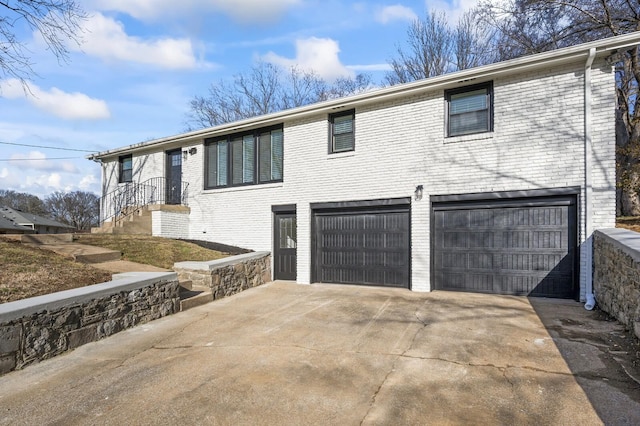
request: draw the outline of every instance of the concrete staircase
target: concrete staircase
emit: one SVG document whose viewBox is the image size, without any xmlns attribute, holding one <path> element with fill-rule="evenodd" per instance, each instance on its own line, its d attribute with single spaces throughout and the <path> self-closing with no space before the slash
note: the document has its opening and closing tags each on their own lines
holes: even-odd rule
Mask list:
<svg viewBox="0 0 640 426">
<path fill-rule="evenodd" d="M 24 235 L 3 235 L 4 239 L 18 241 L 26 245 L 33 246 L 71 258 L 79 262 L 90 264 L 94 267 L 114 273 L 161 271 L 167 270 L 152 266 L 121 260 L 121 252 L 100 247 L 74 243 L 72 234 L 26 234 Z M 180 298 L 180 311 L 182 311 L 213 301 L 212 288 L 194 285 L 191 280 L 181 280 L 179 292 Z"/>
<path fill-rule="evenodd" d="M 126 212 L 115 220 L 108 222 L 104 222 L 101 227 L 92 228 L 90 233 L 124 234 L 137 235 L 152 235 L 152 223 L 151 210 L 148 205 L 143 207 L 135 208 L 131 208 Z"/>
<path fill-rule="evenodd" d="M 16 235 L 12 239 L 20 241 L 22 244 L 37 247 L 46 250 L 51 251 L 79 262 L 93 264 L 116 261 L 121 260 L 121 252 L 100 247 L 73 243 L 73 234 L 26 234 L 24 235 Z"/>
<path fill-rule="evenodd" d="M 211 288 L 193 285 L 192 281 L 188 280 L 180 281 L 180 312 L 213 301 L 213 296 Z"/>
</svg>

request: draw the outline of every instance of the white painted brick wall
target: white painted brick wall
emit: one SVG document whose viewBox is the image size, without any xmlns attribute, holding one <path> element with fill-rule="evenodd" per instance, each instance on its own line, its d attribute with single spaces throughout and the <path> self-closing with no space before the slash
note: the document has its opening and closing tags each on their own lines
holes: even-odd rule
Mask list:
<svg viewBox="0 0 640 426">
<path fill-rule="evenodd" d="M 152 235 L 161 237 L 179 239 L 189 239 L 189 213 L 162 211 L 152 211 Z"/>
<path fill-rule="evenodd" d="M 183 161 L 183 179 L 190 183 L 189 197 L 190 215 L 189 238 L 209 240 L 257 250 L 272 250 L 272 204 L 297 204 L 298 232 L 298 282 L 309 283 L 311 275 L 311 220 L 310 203 L 411 197 L 417 184 L 425 187 L 422 201 L 411 201 L 412 288 L 417 291 L 430 291 L 430 196 L 482 192 L 524 190 L 578 186 L 583 188 L 580 200 L 580 243 L 585 239 L 584 194 L 584 109 L 583 62 L 494 79 L 494 133 L 453 138 L 444 138 L 444 89 L 434 90 L 404 98 L 359 107 L 356 111 L 356 139 L 354 152 L 336 155 L 327 155 L 328 120 L 325 113 L 284 123 L 284 179 L 283 183 L 203 191 L 204 148 L 201 142 L 184 148 L 197 147 L 197 153 Z M 594 228 L 612 226 L 615 219 L 614 82 L 610 67 L 593 66 L 593 85 L 593 208 Z M 158 174 L 162 162 L 149 155 L 146 166 L 154 170 L 149 175 Z M 581 257 L 581 285 L 586 277 L 585 259 Z"/>
</svg>

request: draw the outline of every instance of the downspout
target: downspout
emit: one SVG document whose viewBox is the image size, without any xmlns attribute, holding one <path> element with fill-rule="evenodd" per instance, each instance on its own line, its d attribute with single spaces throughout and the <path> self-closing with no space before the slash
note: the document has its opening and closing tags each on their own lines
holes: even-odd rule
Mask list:
<svg viewBox="0 0 640 426">
<path fill-rule="evenodd" d="M 584 121 L 585 183 L 585 193 L 584 197 L 585 217 L 586 272 L 586 302 L 584 306 L 586 310 L 592 310 L 595 306 L 595 299 L 593 291 L 593 241 L 592 184 L 591 180 L 592 158 L 593 151 L 591 129 L 592 131 L 592 100 L 591 77 L 591 67 L 595 58 L 596 48 L 590 48 L 585 66 L 584 81 Z"/>
</svg>

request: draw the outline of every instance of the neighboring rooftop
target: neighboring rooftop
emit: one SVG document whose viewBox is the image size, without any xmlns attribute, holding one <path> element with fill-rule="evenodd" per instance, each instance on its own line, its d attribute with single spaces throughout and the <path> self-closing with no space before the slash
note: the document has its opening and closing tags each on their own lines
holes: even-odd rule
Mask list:
<svg viewBox="0 0 640 426">
<path fill-rule="evenodd" d="M 0 214 L 0 232 L 19 233 L 30 233 L 34 232 L 32 228 L 25 227 L 17 224 Z"/>
<path fill-rule="evenodd" d="M 14 225 L 18 225 L 22 228 L 34 229 L 37 227 L 46 227 L 74 229 L 72 226 L 56 221 L 52 219 L 8 207 L 0 207 L 0 216 L 3 220 L 12 222 Z"/>
</svg>

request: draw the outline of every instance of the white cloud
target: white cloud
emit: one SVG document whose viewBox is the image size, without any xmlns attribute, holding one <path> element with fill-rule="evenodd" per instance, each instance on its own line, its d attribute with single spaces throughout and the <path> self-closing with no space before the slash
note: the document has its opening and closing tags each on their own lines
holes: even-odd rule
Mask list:
<svg viewBox="0 0 640 426">
<path fill-rule="evenodd" d="M 123 24 L 97 12 L 85 22 L 82 46 L 70 45 L 72 49 L 81 50 L 85 53 L 109 61 L 123 61 L 146 64 L 168 69 L 192 69 L 206 64 L 200 63 L 194 54 L 194 50 L 191 40 L 184 38 L 161 38 L 153 40 L 146 40 L 130 36 L 126 32 Z"/>
<path fill-rule="evenodd" d="M 263 59 L 274 64 L 287 68 L 292 66 L 296 66 L 308 71 L 313 71 L 321 77 L 327 80 L 334 80 L 339 77 L 348 77 L 354 74 L 351 70 L 341 63 L 338 54 L 340 51 L 338 43 L 333 39 L 312 37 L 305 39 L 300 39 L 296 41 L 296 57 L 293 59 L 286 58 L 270 52 L 263 56 Z"/>
<path fill-rule="evenodd" d="M 26 87 L 21 84 L 19 80 L 15 79 L 8 79 L 0 82 L 0 96 L 10 99 L 25 99 L 35 107 L 60 118 L 71 120 L 89 120 L 110 118 L 110 113 L 108 107 L 105 101 L 92 98 L 82 93 L 77 92 L 69 93 L 63 91 L 55 87 L 48 90 L 44 90 L 32 83 L 28 83 Z"/>
<path fill-rule="evenodd" d="M 62 183 L 62 178 L 60 174 L 58 173 L 51 173 L 51 174 L 42 176 L 38 179 L 46 182 L 45 186 L 49 188 L 51 188 L 55 190 L 59 190 L 63 188 Z"/>
<path fill-rule="evenodd" d="M 411 8 L 398 4 L 395 5 L 387 6 L 379 10 L 376 14 L 376 20 L 381 23 L 386 24 L 392 21 L 412 21 L 418 18 L 418 17 Z"/>
<path fill-rule="evenodd" d="M 184 0 L 180 1 L 172 0 L 90 0 L 88 5 L 98 10 L 123 12 L 139 20 L 148 21 L 167 19 L 175 20 L 177 16 L 201 15 L 210 12 L 218 12 L 226 14 L 236 21 L 247 23 L 266 22 L 272 22 L 280 17 L 288 9 L 301 3 L 301 0 Z"/>
<path fill-rule="evenodd" d="M 382 63 L 378 64 L 374 64 L 356 65 L 348 65 L 347 68 L 351 70 L 358 71 L 372 72 L 379 71 L 389 71 L 393 68 L 387 63 Z"/>
<path fill-rule="evenodd" d="M 440 10 L 444 11 L 448 21 L 452 25 L 456 25 L 459 19 L 464 12 L 473 8 L 478 4 L 478 0 L 425 0 L 426 10 L 430 11 L 433 10 Z"/>
<path fill-rule="evenodd" d="M 92 175 L 87 175 L 83 176 L 78 185 L 79 188 L 84 191 L 90 190 L 96 188 L 97 188 L 98 180 L 97 180 L 95 175 L 91 174 Z"/>
</svg>

